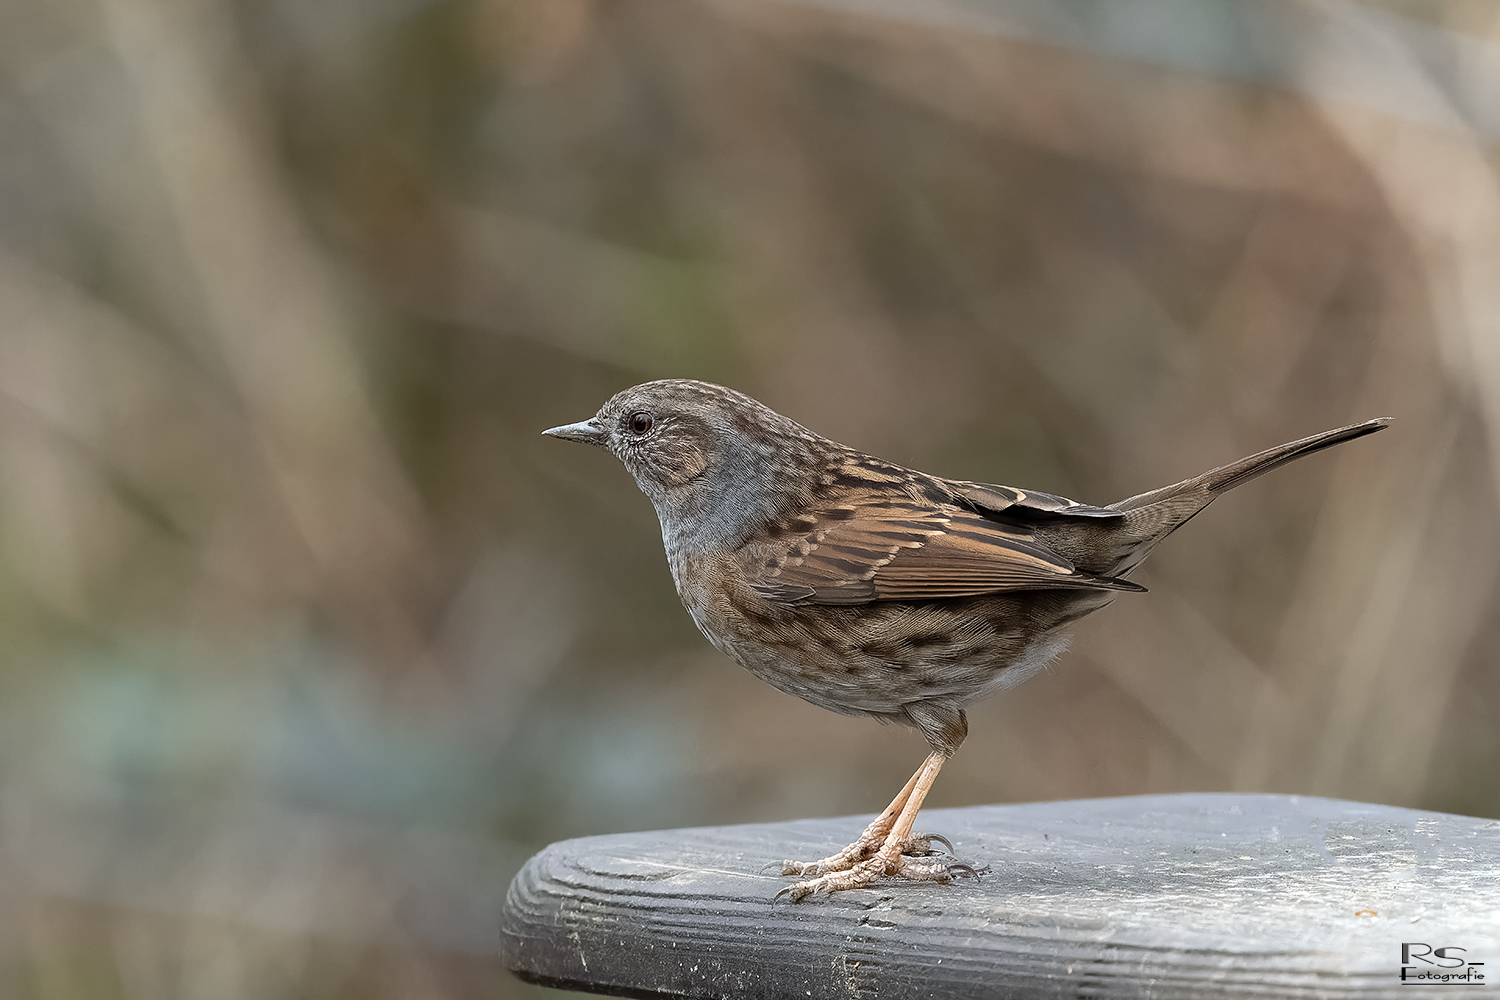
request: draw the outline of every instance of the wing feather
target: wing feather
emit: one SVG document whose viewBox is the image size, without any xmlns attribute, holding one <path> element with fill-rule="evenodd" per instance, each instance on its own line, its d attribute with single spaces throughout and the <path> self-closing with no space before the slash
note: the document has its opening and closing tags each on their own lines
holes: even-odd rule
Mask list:
<svg viewBox="0 0 1500 1000">
<path fill-rule="evenodd" d="M 979 514 L 1004 514 L 1025 519 L 1039 519 L 1077 517 L 1092 519 L 1123 519 L 1124 512 L 1111 508 L 1092 506 L 1062 497 L 1035 491 L 1025 491 L 1001 485 L 966 482 L 953 482 L 955 494 L 974 505 Z"/>
<path fill-rule="evenodd" d="M 1136 583 L 1084 573 L 1045 544 L 1026 525 L 993 520 L 957 504 L 932 504 L 884 492 L 864 503 L 845 504 L 825 512 L 802 513 L 770 541 L 758 541 L 739 552 L 739 564 L 751 586 L 767 599 L 786 604 L 855 604 L 876 601 L 923 601 L 1029 589 L 1078 589 L 1143 590 Z"/>
</svg>

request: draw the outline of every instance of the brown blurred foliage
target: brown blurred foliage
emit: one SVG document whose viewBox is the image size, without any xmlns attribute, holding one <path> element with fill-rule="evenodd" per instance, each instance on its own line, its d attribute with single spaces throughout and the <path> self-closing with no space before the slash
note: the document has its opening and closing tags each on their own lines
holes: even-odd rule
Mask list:
<svg viewBox="0 0 1500 1000">
<path fill-rule="evenodd" d="M 1090 619 L 1052 671 L 972 711 L 971 737 L 929 799 L 937 805 L 1188 790 L 1271 789 L 1500 816 L 1497 452 L 1500 448 L 1500 120 L 1483 98 L 1500 78 L 1500 24 L 1490 3 L 1178 5 L 1159 0 L 1043 7 L 1018 2 L 521 0 L 22 0 L 0 6 L 0 989 L 15 997 L 477 997 L 528 993 L 492 961 L 497 910 L 511 872 L 546 841 L 594 832 L 872 811 L 923 752 L 914 735 L 822 712 L 762 686 L 709 649 L 676 603 L 650 506 L 608 457 L 541 438 L 632 382 L 678 375 L 731 383 L 828 436 L 929 471 L 1109 502 L 1317 429 L 1390 413 L 1395 430 L 1301 464 L 1227 497 L 1163 547 L 1141 577 L 1153 589 Z"/>
</svg>

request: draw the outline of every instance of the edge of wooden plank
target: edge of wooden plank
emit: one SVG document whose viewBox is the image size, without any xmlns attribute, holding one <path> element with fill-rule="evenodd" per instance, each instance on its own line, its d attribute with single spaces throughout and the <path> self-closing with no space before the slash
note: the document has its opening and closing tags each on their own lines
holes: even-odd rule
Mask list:
<svg viewBox="0 0 1500 1000">
<path fill-rule="evenodd" d="M 856 835 L 866 817 L 613 835 L 560 842 L 539 853 L 515 876 L 506 900 L 502 936 L 504 961 L 521 977 L 547 985 L 630 996 L 778 996 L 917 997 L 939 987 L 946 996 L 1406 996 L 1398 977 L 1400 943 L 1435 938 L 1500 971 L 1500 822 L 1327 799 L 1271 795 L 1190 794 L 983 807 L 925 812 L 921 826 L 952 837 L 962 860 L 992 866 L 984 881 L 946 886 L 893 881 L 792 905 L 770 899 L 788 881 L 762 868 L 787 856 L 818 857 Z M 1484 987 L 1447 986 L 1442 996 L 1487 995 Z"/>
</svg>

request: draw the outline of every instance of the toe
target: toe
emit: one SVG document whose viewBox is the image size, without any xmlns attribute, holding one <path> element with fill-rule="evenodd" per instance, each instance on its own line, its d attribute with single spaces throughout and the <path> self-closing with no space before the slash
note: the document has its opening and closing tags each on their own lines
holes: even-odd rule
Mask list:
<svg viewBox="0 0 1500 1000">
<path fill-rule="evenodd" d="M 943 844 L 949 853 L 953 854 L 953 847 L 950 841 L 942 835 L 927 833 L 918 833 L 910 836 L 903 847 L 902 854 L 928 854 L 933 853 L 932 843 L 936 842 Z"/>
<path fill-rule="evenodd" d="M 781 890 L 773 897 L 773 901 L 786 897 L 793 903 L 819 893 L 833 893 L 867 886 L 883 875 L 887 874 L 906 879 L 947 884 L 957 877 L 978 879 L 989 868 L 979 868 L 949 859 L 917 859 L 903 854 L 889 865 L 877 856 L 840 870 L 818 873 L 813 865 L 804 865 L 801 872 L 788 872 L 788 874 L 803 874 L 809 877 Z"/>
<path fill-rule="evenodd" d="M 893 874 L 908 879 L 946 883 L 951 882 L 953 865 L 944 860 L 918 861 L 902 856 L 894 866 Z"/>
<path fill-rule="evenodd" d="M 788 896 L 790 902 L 796 903 L 814 891 L 812 882 L 800 882 L 790 886 L 786 887 L 776 893 L 773 899 L 773 903 L 780 900 L 782 896 Z"/>
<path fill-rule="evenodd" d="M 885 872 L 885 865 L 876 857 L 842 870 L 830 872 L 789 886 L 779 891 L 773 898 L 773 902 L 785 894 L 791 902 L 796 902 L 816 893 L 824 892 L 831 893 L 868 885 Z"/>
</svg>

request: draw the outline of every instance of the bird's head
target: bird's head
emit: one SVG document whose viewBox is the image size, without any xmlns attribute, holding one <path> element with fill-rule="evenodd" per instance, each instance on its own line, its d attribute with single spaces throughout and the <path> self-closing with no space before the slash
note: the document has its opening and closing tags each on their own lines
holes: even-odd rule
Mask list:
<svg viewBox="0 0 1500 1000">
<path fill-rule="evenodd" d="M 549 436 L 600 446 L 618 457 L 656 507 L 665 533 L 680 532 L 722 540 L 756 517 L 772 517 L 788 498 L 787 482 L 834 445 L 742 393 L 706 382 L 673 379 L 643 383 L 616 394 L 590 419 L 543 431 Z"/>
</svg>

